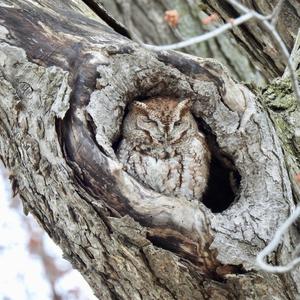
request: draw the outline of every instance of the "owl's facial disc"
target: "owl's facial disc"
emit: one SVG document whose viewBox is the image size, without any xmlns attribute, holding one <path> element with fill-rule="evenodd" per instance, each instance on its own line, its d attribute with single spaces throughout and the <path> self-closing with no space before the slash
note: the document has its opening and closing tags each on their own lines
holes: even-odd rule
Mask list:
<svg viewBox="0 0 300 300">
<path fill-rule="evenodd" d="M 153 142 L 157 144 L 161 144 L 162 142 L 162 127 L 160 122 L 157 121 L 159 120 L 153 119 L 148 115 L 149 116 L 144 115 L 140 115 L 137 119 L 137 125 L 145 134 L 146 135 L 151 138 L 151 141 L 148 142 Z M 147 142 L 147 140 L 144 141 Z"/>
<path fill-rule="evenodd" d="M 191 101 L 187 100 L 184 100 L 171 105 L 162 106 L 160 110 L 156 108 L 153 103 L 141 102 L 135 102 L 134 106 L 139 114 L 137 118 L 137 126 L 143 131 L 146 138 L 145 139 L 145 143 L 151 143 L 151 141 L 158 145 L 164 146 L 174 144 L 185 138 L 185 136 L 188 130 L 195 127 L 195 122 L 190 112 L 191 105 Z"/>
</svg>

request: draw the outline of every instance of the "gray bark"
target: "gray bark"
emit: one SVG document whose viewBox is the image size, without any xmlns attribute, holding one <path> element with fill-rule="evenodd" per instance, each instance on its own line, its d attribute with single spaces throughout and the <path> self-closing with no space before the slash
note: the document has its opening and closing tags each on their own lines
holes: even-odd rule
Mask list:
<svg viewBox="0 0 300 300">
<path fill-rule="evenodd" d="M 102 10 L 96 9 L 98 16 L 79 0 L 67 4 L 57 0 L 41 0 L 33 5 L 31 1 L 18 1 L 1 0 L 0 5 L 0 72 L 0 158 L 11 171 L 12 185 L 22 198 L 25 212 L 31 212 L 56 243 L 62 248 L 64 255 L 85 277 L 99 299 L 265 299 L 296 299 L 300 288 L 299 268 L 288 274 L 278 276 L 261 272 L 255 265 L 255 256 L 271 239 L 276 229 L 294 207 L 292 189 L 279 139 L 268 115 L 255 96 L 248 88 L 234 81 L 222 65 L 215 60 L 203 59 L 175 52 L 152 53 L 143 49 L 125 37 L 126 31 Z M 203 203 L 191 202 L 181 198 L 166 197 L 144 187 L 127 174 L 115 157 L 114 148 L 120 137 L 120 130 L 127 105 L 136 99 L 156 95 L 170 95 L 178 98 L 189 97 L 194 101 L 193 113 L 210 140 L 215 163 L 208 192 Z M 281 247 L 269 257 L 271 263 L 286 263 L 298 236 L 294 228 L 285 238 Z M 229 174 L 236 174 L 240 181 L 234 194 L 228 191 L 220 196 L 221 185 L 228 185 Z M 224 178 L 217 179 L 216 172 L 220 172 Z"/>
<path fill-rule="evenodd" d="M 146 42 L 159 45 L 177 42 L 199 34 L 212 28 L 212 26 L 202 25 L 199 19 L 216 12 L 221 18 L 217 24 L 221 24 L 230 18 L 238 17 L 238 12 L 225 1 L 213 0 L 194 0 L 190 1 L 182 0 L 174 1 L 162 0 L 158 1 L 138 0 L 124 1 L 120 0 L 110 1 L 103 0 L 103 5 L 119 20 L 126 24 L 130 34 Z M 231 76 L 250 83 L 263 86 L 265 83 L 263 79 L 271 81 L 285 72 L 286 63 L 270 33 L 266 31 L 259 22 L 251 21 L 240 26 L 229 32 L 212 40 L 192 46 L 181 51 L 204 57 L 213 57 L 224 64 L 230 71 Z M 298 161 L 300 145 L 300 130 L 299 117 L 300 111 L 293 95 L 292 87 L 286 76 L 284 80 L 278 79 L 263 91 L 264 96 L 260 100 L 271 117 L 277 133 L 281 141 L 294 194 L 297 200 L 300 201 L 300 190 L 299 185 L 294 175 L 300 173 L 300 165 Z M 299 5 L 297 1 L 291 0 L 284 2 L 276 24 L 277 29 L 287 47 L 291 52 L 300 26 Z M 240 1 L 249 9 L 253 9 L 266 16 L 271 13 L 278 1 L 253 1 L 244 0 Z M 178 27 L 174 28 L 170 27 L 163 19 L 164 14 L 167 9 L 176 9 L 181 17 Z M 294 64 L 297 70 L 299 69 L 299 42 L 294 54 Z M 98 0 L 94 0 L 94 4 L 100 2 Z"/>
<path fill-rule="evenodd" d="M 119 0 L 103 0 L 105 1 L 94 0 L 95 3 L 102 3 L 105 7 L 114 17 L 125 25 L 132 37 L 136 37 L 145 43 L 160 45 L 175 43 L 211 30 L 226 20 L 222 19 L 209 25 L 203 25 L 201 20 L 208 16 L 212 11 L 205 1 L 197 0 L 188 1 L 184 0 L 160 0 L 156 1 L 142 0 L 131 0 L 127 1 Z M 182 51 L 191 54 L 202 57 L 214 58 L 221 62 L 229 69 L 232 76 L 237 79 L 242 81 L 253 82 L 258 85 L 264 85 L 266 78 L 252 62 L 253 58 L 246 55 L 246 51 L 234 39 L 230 33 L 225 33 L 214 39 L 182 49 Z M 175 28 L 168 25 L 164 18 L 165 11 L 176 9 L 180 16 L 179 23 Z"/>
<path fill-rule="evenodd" d="M 128 28 L 130 35 L 139 37 L 144 42 L 160 45 L 177 42 L 198 35 L 226 22 L 231 18 L 236 18 L 240 14 L 224 0 L 160 0 L 156 1 L 142 0 L 131 0 L 127 1 L 121 0 L 94 0 L 86 2 L 101 3 L 119 20 Z M 237 79 L 262 85 L 266 79 L 268 81 L 283 74 L 286 63 L 278 49 L 275 41 L 259 22 L 252 21 L 237 27 L 231 31 L 207 42 L 188 47 L 182 51 L 198 56 L 215 58 L 224 64 Z M 299 10 L 300 10 L 299 2 L 295 0 L 286 0 L 278 17 L 277 28 L 287 47 L 291 50 L 300 24 Z M 248 7 L 266 15 L 270 14 L 278 1 L 260 1 L 241 0 L 240 2 Z M 176 28 L 170 27 L 164 20 L 165 10 L 177 9 L 181 20 Z M 201 19 L 216 12 L 220 18 L 219 22 L 215 22 L 209 25 L 202 25 Z"/>
<path fill-rule="evenodd" d="M 248 23 L 233 30 L 233 37 L 239 41 L 239 45 L 243 47 L 256 65 L 260 68 L 261 72 L 269 79 L 281 76 L 285 68 L 286 64 L 285 60 L 280 53 L 275 40 L 264 28 L 261 23 L 253 21 Z M 293 46 L 300 24 L 300 19 L 299 14 L 300 8 L 299 1 L 295 0 L 285 0 L 278 17 L 278 21 L 276 27 L 286 46 L 291 50 Z M 224 1 L 220 0 L 204 0 L 203 2 L 208 5 L 207 10 L 210 11 L 216 11 L 225 19 L 231 17 L 235 17 L 238 15 L 235 9 L 234 9 Z M 278 2 L 277 0 L 268 1 L 256 0 L 258 1 L 242 0 L 240 2 L 247 6 L 248 8 L 256 10 L 261 13 L 267 15 L 272 13 L 273 9 Z"/>
</svg>

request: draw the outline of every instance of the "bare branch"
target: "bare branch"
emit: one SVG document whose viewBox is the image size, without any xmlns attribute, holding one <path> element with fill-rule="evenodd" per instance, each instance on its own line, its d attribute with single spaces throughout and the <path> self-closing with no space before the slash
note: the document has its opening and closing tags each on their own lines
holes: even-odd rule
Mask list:
<svg viewBox="0 0 300 300">
<path fill-rule="evenodd" d="M 286 60 L 286 63 L 290 71 L 290 73 L 292 84 L 296 99 L 300 104 L 300 93 L 297 76 L 292 63 L 291 63 L 289 51 L 288 50 L 282 39 L 276 29 L 274 25 L 267 20 L 266 19 L 262 20 L 261 19 L 262 15 L 257 13 L 253 14 L 254 18 L 261 20 L 263 25 L 266 30 L 267 31 L 272 35 L 276 42 L 283 58 Z M 248 13 L 252 11 L 237 1 L 235 0 L 225 0 L 232 5 L 237 9 L 244 13 Z M 270 15 L 272 21 L 275 18 L 277 18 L 276 14 L 278 15 L 283 3 L 283 1 L 279 0 L 279 1 L 274 10 L 275 10 L 275 15 L 274 12 Z M 258 15 L 260 16 L 258 19 Z"/>
<path fill-rule="evenodd" d="M 278 16 L 283 4 L 284 0 L 279 0 L 272 14 L 267 16 L 262 15 L 257 12 L 246 7 L 237 1 L 235 0 L 225 0 L 230 4 L 244 14 L 231 22 L 227 23 L 216 29 L 207 33 L 200 35 L 178 43 L 168 45 L 158 46 L 151 45 L 147 44 L 142 44 L 145 48 L 156 51 L 167 50 L 172 50 L 179 49 L 185 47 L 208 40 L 215 37 L 224 32 L 231 29 L 235 26 L 237 26 L 252 19 L 256 19 L 262 23 L 266 31 L 267 31 L 272 35 L 276 42 L 282 56 L 286 61 L 287 66 L 290 72 L 292 84 L 296 99 L 300 104 L 300 91 L 297 77 L 294 66 L 290 59 L 290 55 L 288 50 L 276 29 L 275 26 Z"/>
<path fill-rule="evenodd" d="M 222 33 L 251 19 L 255 17 L 254 16 L 253 12 L 250 12 L 246 14 L 241 16 L 240 17 L 235 19 L 231 22 L 225 24 L 220 27 L 217 28 L 212 31 L 206 33 L 186 40 L 181 42 L 168 45 L 158 46 L 146 44 L 143 44 L 144 47 L 148 49 L 157 51 L 166 50 L 173 50 L 182 48 L 198 43 L 208 40 L 221 34 Z"/>
<path fill-rule="evenodd" d="M 282 6 L 285 0 L 279 0 L 273 11 L 271 21 L 271 25 L 276 26 L 276 22 L 277 24 L 279 14 L 282 8 Z"/>
<path fill-rule="evenodd" d="M 255 11 L 248 8 L 242 4 L 235 0 L 226 0 L 227 2 L 233 6 L 242 13 L 247 13 L 252 12 L 257 19 L 261 19 L 261 17 L 270 19 L 271 17 L 271 15 L 266 17 L 267 16 L 263 16 Z"/>
<path fill-rule="evenodd" d="M 294 66 L 291 61 L 289 52 L 286 46 L 281 38 L 279 34 L 276 30 L 274 26 L 267 21 L 263 21 L 262 23 L 267 31 L 271 34 L 276 42 L 281 53 L 285 60 L 286 60 L 287 66 L 289 68 L 291 80 L 294 92 L 298 103 L 300 103 L 300 92 L 298 83 L 298 79 L 295 71 Z"/>
<path fill-rule="evenodd" d="M 292 65 L 294 70 L 296 71 L 300 63 L 300 30 L 299 28 L 295 41 L 294 46 L 291 53 L 290 57 L 290 61 Z M 282 77 L 284 79 L 290 76 L 290 70 L 287 66 Z"/>
<path fill-rule="evenodd" d="M 288 219 L 280 226 L 271 242 L 257 255 L 257 263 L 259 267 L 263 270 L 268 272 L 279 273 L 284 273 L 289 271 L 293 269 L 296 265 L 300 264 L 300 257 L 298 257 L 291 261 L 291 262 L 284 266 L 274 266 L 270 265 L 265 262 L 265 257 L 268 255 L 277 248 L 284 233 L 286 233 L 288 229 L 296 220 L 300 215 L 300 206 L 298 206 Z"/>
</svg>

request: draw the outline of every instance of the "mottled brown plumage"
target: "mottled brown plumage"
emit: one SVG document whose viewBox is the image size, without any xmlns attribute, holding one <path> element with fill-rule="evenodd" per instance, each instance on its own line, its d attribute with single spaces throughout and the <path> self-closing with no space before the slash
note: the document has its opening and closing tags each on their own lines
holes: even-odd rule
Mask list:
<svg viewBox="0 0 300 300">
<path fill-rule="evenodd" d="M 159 97 L 149 99 L 143 102 L 136 101 L 132 104 L 123 124 L 123 138 L 116 155 L 126 168 L 126 171 L 146 186 L 158 192 L 169 196 L 184 197 L 189 200 L 196 199 L 200 200 L 206 188 L 209 174 L 210 154 L 204 135 L 199 130 L 196 122 L 190 111 L 191 102 L 187 100 L 180 101 L 167 97 Z"/>
</svg>

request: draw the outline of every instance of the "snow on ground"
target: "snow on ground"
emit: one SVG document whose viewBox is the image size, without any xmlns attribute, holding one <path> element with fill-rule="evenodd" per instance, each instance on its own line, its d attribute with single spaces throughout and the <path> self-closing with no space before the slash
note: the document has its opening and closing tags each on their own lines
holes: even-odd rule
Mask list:
<svg viewBox="0 0 300 300">
<path fill-rule="evenodd" d="M 32 216 L 24 216 L 20 200 L 11 196 L 10 186 L 4 174 L 4 169 L 0 167 L 0 300 L 51 300 L 55 299 L 70 300 L 95 300 L 97 299 L 79 272 L 73 269 L 67 260 L 62 259 L 62 252 L 39 226 Z"/>
</svg>

